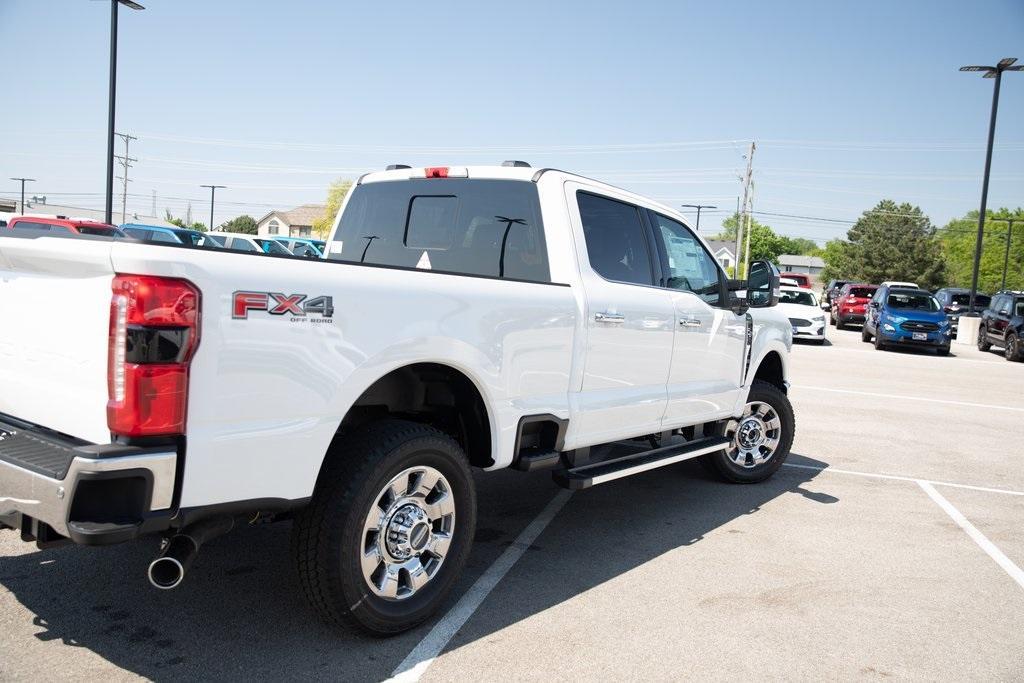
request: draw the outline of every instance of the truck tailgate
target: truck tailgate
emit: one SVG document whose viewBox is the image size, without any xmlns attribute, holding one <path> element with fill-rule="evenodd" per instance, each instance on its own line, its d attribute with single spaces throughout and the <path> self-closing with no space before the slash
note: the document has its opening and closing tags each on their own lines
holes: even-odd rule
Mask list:
<svg viewBox="0 0 1024 683">
<path fill-rule="evenodd" d="M 26 239 L 0 236 L 0 412 L 96 443 L 109 442 L 105 408 L 107 399 L 107 343 L 113 271 L 110 258 L 111 242 L 76 239 L 48 238 Z"/>
</svg>

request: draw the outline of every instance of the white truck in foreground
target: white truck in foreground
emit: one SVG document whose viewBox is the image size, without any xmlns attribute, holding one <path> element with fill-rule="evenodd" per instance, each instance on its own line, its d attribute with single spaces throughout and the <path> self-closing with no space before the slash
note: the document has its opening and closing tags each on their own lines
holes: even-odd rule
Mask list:
<svg viewBox="0 0 1024 683">
<path fill-rule="evenodd" d="M 552 470 L 556 484 L 576 490 L 696 457 L 731 482 L 758 482 L 773 474 L 788 455 L 794 432 L 794 416 L 786 394 L 791 325 L 777 310 L 779 272 L 766 262 L 752 263 L 748 281 L 732 281 L 679 213 L 642 197 L 574 174 L 508 161 L 500 167 L 395 168 L 362 176 L 340 210 L 323 260 L 81 238 L 0 235 L 0 527 L 19 530 L 25 541 L 105 545 L 157 534 L 164 537 L 148 576 L 159 589 L 177 587 L 202 543 L 241 524 L 270 517 L 293 518 L 292 547 L 300 582 L 313 607 L 324 619 L 381 634 L 396 633 L 426 620 L 445 598 L 468 558 L 476 520 L 472 469 Z"/>
</svg>

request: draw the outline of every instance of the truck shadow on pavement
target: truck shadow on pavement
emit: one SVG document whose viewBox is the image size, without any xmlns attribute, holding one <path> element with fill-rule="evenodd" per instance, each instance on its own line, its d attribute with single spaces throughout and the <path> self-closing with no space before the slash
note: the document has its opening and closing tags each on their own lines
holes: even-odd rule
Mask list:
<svg viewBox="0 0 1024 683">
<path fill-rule="evenodd" d="M 67 647 L 85 648 L 121 669 L 155 680 L 253 678 L 376 680 L 386 678 L 423 637 L 433 622 L 393 639 L 372 639 L 321 625 L 302 599 L 289 562 L 289 522 L 239 530 L 206 545 L 180 588 L 163 592 L 149 586 L 144 573 L 157 548 L 156 539 L 105 548 L 64 547 L 0 557 L 0 583 L 23 607 L 1 617 L 8 630 L 1 640 L 11 673 L 28 678 L 75 677 L 75 651 L 54 650 L 31 642 L 60 640 Z M 671 551 L 696 544 L 717 528 L 760 510 L 767 502 L 792 492 L 821 505 L 837 502 L 835 497 L 805 488 L 818 473 L 815 469 L 784 468 L 767 483 L 743 486 L 724 483 L 708 475 L 698 463 L 688 462 L 576 493 L 505 579 L 530 587 L 488 609 L 502 589 L 501 585 L 449 645 L 462 646 L 561 603 Z M 475 546 L 466 571 L 442 613 L 492 564 L 557 491 L 546 473 L 524 474 L 507 471 L 477 475 L 480 510 Z M 816 467 L 826 464 L 793 454 L 788 462 Z M 13 531 L 2 531 L 0 542 L 9 549 L 16 539 Z M 94 661 L 84 671 L 97 672 Z"/>
</svg>

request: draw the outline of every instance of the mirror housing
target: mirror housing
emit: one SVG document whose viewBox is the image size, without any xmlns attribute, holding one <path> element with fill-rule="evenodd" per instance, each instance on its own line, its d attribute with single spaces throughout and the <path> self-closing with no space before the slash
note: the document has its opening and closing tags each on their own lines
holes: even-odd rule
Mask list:
<svg viewBox="0 0 1024 683">
<path fill-rule="evenodd" d="M 832 308 L 831 304 L 827 301 L 823 301 L 821 304 L 821 308 L 823 311 L 830 312 Z"/>
<path fill-rule="evenodd" d="M 776 267 L 768 261 L 760 260 L 751 263 L 748 270 L 747 289 L 747 300 L 750 308 L 763 308 L 776 306 L 779 302 L 780 296 L 780 273 Z"/>
<path fill-rule="evenodd" d="M 868 306 L 873 309 L 878 309 L 879 307 L 879 302 L 875 301 L 870 301 L 872 302 L 869 302 Z"/>
</svg>

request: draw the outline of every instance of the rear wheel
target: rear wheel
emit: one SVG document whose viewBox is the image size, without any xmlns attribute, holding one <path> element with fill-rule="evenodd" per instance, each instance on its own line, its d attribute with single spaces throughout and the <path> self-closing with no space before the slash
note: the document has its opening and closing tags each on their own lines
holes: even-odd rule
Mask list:
<svg viewBox="0 0 1024 683">
<path fill-rule="evenodd" d="M 837 319 L 834 313 L 830 313 L 829 319 L 831 325 L 840 328 L 842 327 L 841 323 Z"/>
<path fill-rule="evenodd" d="M 1024 349 L 1018 336 L 1011 332 L 1007 337 L 1004 349 L 1005 357 L 1008 361 L 1016 362 L 1020 362 L 1024 361 Z"/>
<path fill-rule="evenodd" d="M 292 550 L 301 586 L 310 603 L 322 619 L 331 624 L 356 627 L 375 635 L 392 635 L 413 627 L 430 617 L 445 599 L 468 558 L 475 527 L 475 491 L 467 459 L 458 444 L 447 435 L 429 426 L 398 420 L 386 420 L 368 425 L 343 440 L 332 452 L 322 469 L 311 504 L 297 516 L 292 534 Z"/>
<path fill-rule="evenodd" d="M 741 415 L 726 422 L 724 426 L 724 435 L 732 440 L 726 450 L 704 456 L 704 462 L 725 479 L 738 483 L 755 483 L 767 479 L 779 469 L 788 455 L 793 441 L 795 430 L 795 421 L 792 407 L 786 395 L 774 385 L 758 380 L 752 384 L 746 404 Z"/>
<path fill-rule="evenodd" d="M 991 343 L 987 339 L 987 335 L 984 326 L 980 326 L 978 332 L 977 347 L 980 351 L 984 352 L 988 352 L 991 348 Z"/>
</svg>

